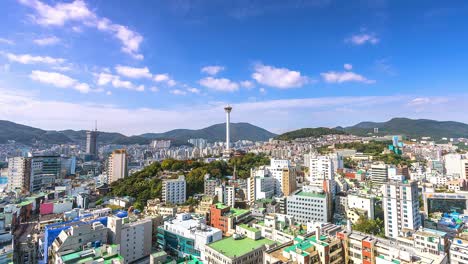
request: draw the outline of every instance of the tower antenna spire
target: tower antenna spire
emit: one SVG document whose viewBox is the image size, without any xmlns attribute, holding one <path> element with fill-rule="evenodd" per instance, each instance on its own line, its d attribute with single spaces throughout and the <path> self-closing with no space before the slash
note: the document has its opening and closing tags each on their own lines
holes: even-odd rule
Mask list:
<svg viewBox="0 0 468 264">
<path fill-rule="evenodd" d="M 97 131 L 97 120 L 95 120 L 95 131 Z"/>
</svg>

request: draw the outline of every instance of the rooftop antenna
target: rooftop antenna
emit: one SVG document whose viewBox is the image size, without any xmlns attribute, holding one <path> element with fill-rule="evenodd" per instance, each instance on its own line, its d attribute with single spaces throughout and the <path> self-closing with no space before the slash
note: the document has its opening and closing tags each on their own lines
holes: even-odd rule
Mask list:
<svg viewBox="0 0 468 264">
<path fill-rule="evenodd" d="M 95 131 L 97 131 L 97 120 L 95 120 Z"/>
</svg>

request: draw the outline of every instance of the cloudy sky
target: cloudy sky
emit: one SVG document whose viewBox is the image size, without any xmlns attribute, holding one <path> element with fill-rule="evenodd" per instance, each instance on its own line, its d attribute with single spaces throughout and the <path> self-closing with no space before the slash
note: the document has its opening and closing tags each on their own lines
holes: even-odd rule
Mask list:
<svg viewBox="0 0 468 264">
<path fill-rule="evenodd" d="M 340 1 L 326 0 L 262 1 L 248 0 L 226 1 L 83 1 L 5 0 L 0 2 L 0 118 L 45 129 L 91 129 L 96 119 L 101 130 L 122 132 L 129 135 L 147 132 L 160 132 L 177 128 L 200 128 L 224 121 L 223 105 L 233 105 L 232 122 L 250 122 L 276 133 L 303 127 L 351 125 L 361 121 L 385 121 L 393 117 L 427 118 L 468 122 L 468 37 L 466 27 L 468 20 L 468 1 Z"/>
</svg>

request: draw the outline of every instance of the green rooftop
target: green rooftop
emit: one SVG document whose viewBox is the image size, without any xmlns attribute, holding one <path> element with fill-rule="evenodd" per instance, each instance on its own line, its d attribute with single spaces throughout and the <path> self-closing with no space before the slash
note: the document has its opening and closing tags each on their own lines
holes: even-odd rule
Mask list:
<svg viewBox="0 0 468 264">
<path fill-rule="evenodd" d="M 230 208 L 232 209 L 230 210 L 233 215 L 235 216 L 239 216 L 248 212 L 250 211 L 248 210 L 234 208 Z"/>
<path fill-rule="evenodd" d="M 216 203 L 216 208 L 219 209 L 224 209 L 228 207 L 229 206 L 227 206 L 222 203 Z"/>
<path fill-rule="evenodd" d="M 327 196 L 324 194 L 312 192 L 305 192 L 301 191 L 296 194 L 296 195 L 300 196 L 311 197 L 320 198 L 324 198 Z"/>
<path fill-rule="evenodd" d="M 244 255 L 250 252 L 255 249 L 257 249 L 265 245 L 271 245 L 276 242 L 269 240 L 265 238 L 254 240 L 249 238 L 245 238 L 236 240 L 232 237 L 228 237 L 210 244 L 208 246 L 213 249 L 222 254 L 230 258 L 239 257 Z"/>
<path fill-rule="evenodd" d="M 240 224 L 239 226 L 247 230 L 254 232 L 260 231 L 259 229 L 252 227 L 251 227 L 246 224 Z"/>
</svg>

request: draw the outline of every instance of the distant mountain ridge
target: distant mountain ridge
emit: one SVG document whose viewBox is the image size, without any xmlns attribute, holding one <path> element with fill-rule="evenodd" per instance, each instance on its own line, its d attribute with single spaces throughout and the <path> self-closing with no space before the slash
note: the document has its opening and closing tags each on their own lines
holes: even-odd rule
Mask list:
<svg viewBox="0 0 468 264">
<path fill-rule="evenodd" d="M 100 144 L 119 144 L 123 145 L 132 144 L 146 144 L 150 143 L 152 139 L 170 139 L 177 144 L 185 144 L 189 138 L 202 138 L 206 139 L 210 142 L 219 141 L 224 141 L 226 132 L 225 123 L 223 123 L 196 130 L 184 129 L 177 129 L 162 133 L 148 133 L 140 135 L 128 136 L 119 133 L 107 132 L 99 132 L 98 140 Z M 28 145 L 35 143 L 37 141 L 48 144 L 81 143 L 85 142 L 86 138 L 86 130 L 78 130 L 48 131 L 3 120 L 0 120 L 0 144 L 11 140 Z M 241 139 L 255 141 L 265 141 L 277 135 L 264 129 L 248 123 L 231 123 L 231 141 L 236 141 Z"/>
<path fill-rule="evenodd" d="M 321 127 L 317 128 L 305 128 L 287 132 L 276 137 L 277 139 L 290 140 L 298 138 L 315 137 L 331 134 L 351 134 L 360 136 L 379 135 L 403 135 L 408 137 L 417 138 L 427 136 L 435 139 L 439 139 L 443 137 L 452 138 L 460 138 L 458 137 L 468 138 L 468 124 L 452 121 L 440 121 L 425 119 L 394 118 L 385 122 L 372 122 L 368 121 L 359 123 L 353 126 L 345 127 L 325 128 Z M 378 133 L 374 134 L 374 128 L 378 128 Z"/>
<path fill-rule="evenodd" d="M 457 138 L 461 137 L 468 138 L 468 124 L 452 121 L 439 121 L 427 119 L 394 118 L 386 122 L 362 122 L 355 125 L 343 129 L 345 132 L 356 135 L 364 135 L 373 134 L 374 128 L 378 128 L 378 135 L 404 135 L 410 137 L 414 137 L 418 138 L 426 136 L 436 139 L 444 137 L 453 138 Z"/>
</svg>

